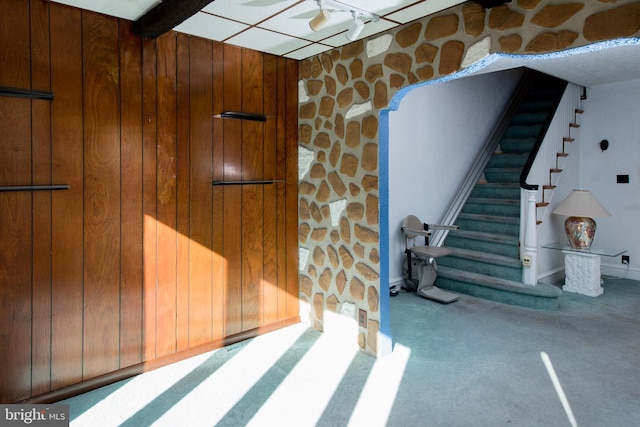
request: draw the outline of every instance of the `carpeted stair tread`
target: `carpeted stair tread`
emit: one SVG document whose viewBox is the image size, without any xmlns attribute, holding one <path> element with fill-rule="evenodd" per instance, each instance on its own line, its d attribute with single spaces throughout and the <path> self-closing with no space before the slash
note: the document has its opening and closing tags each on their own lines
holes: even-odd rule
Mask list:
<svg viewBox="0 0 640 427">
<path fill-rule="evenodd" d="M 523 168 L 511 167 L 487 167 L 486 169 L 485 167 L 485 172 L 489 171 L 490 172 L 499 172 L 520 173 L 522 169 Z"/>
<path fill-rule="evenodd" d="M 480 204 L 505 205 L 503 206 L 520 206 L 520 200 L 516 199 L 507 199 L 493 198 L 485 197 L 487 198 L 474 197 L 470 197 L 467 199 L 467 203 Z"/>
<path fill-rule="evenodd" d="M 536 138 L 533 137 L 529 138 L 520 138 L 513 137 L 509 138 L 503 138 L 500 143 L 501 150 L 505 153 L 518 154 L 529 153 L 535 144 Z"/>
<path fill-rule="evenodd" d="M 538 136 L 542 127 L 542 124 L 536 124 L 534 125 L 514 125 L 510 126 L 506 129 L 504 133 L 504 137 L 509 138 L 534 138 Z"/>
<path fill-rule="evenodd" d="M 508 216 L 488 215 L 469 213 L 460 213 L 458 216 L 459 219 L 463 219 L 476 221 L 489 222 L 493 222 L 504 223 L 512 225 L 519 225 L 520 218 L 518 216 L 517 218 Z"/>
<path fill-rule="evenodd" d="M 500 141 L 500 147 L 504 150 L 503 145 L 512 143 L 515 144 L 534 144 L 536 140 L 536 135 L 532 136 L 503 136 Z M 519 153 L 517 152 L 512 154 L 522 154 L 526 152 L 526 150 Z"/>
<path fill-rule="evenodd" d="M 544 122 L 548 114 L 547 110 L 539 110 L 535 111 L 522 111 L 517 113 L 513 118 L 511 123 L 516 124 L 538 124 Z"/>
<path fill-rule="evenodd" d="M 481 186 L 490 187 L 498 189 L 502 188 L 511 189 L 518 189 L 519 191 L 520 187 L 519 184 L 509 183 L 478 183 L 480 184 L 476 184 L 476 186 Z"/>
<path fill-rule="evenodd" d="M 504 216 L 520 217 L 520 204 L 500 203 L 473 202 L 468 200 L 461 212 L 463 213 Z M 512 199 L 504 199 L 508 201 Z"/>
<path fill-rule="evenodd" d="M 521 174 L 522 168 L 514 168 L 502 167 L 498 168 L 492 167 L 488 167 L 490 168 L 485 168 L 484 173 L 485 179 L 489 182 L 510 182 L 519 183 Z"/>
<path fill-rule="evenodd" d="M 542 283 L 535 285 L 524 285 L 524 283 L 484 275 L 475 273 L 467 272 L 449 268 L 442 266 L 438 266 L 438 277 L 479 285 L 486 287 L 514 293 L 531 295 L 540 297 L 551 298 L 558 298 L 562 293 L 561 289 L 555 286 Z M 436 282 L 437 286 L 445 287 Z"/>
<path fill-rule="evenodd" d="M 485 253 L 505 256 L 517 259 L 519 255 L 518 236 L 509 234 L 483 231 L 478 231 L 463 229 L 459 229 L 450 231 L 447 237 L 447 246 L 477 251 L 481 251 Z"/>
<path fill-rule="evenodd" d="M 510 244 L 517 245 L 518 241 L 519 240 L 517 236 L 512 236 L 503 234 L 491 233 L 476 231 L 458 229 L 449 231 L 449 235 L 452 236 L 459 237 L 472 240 L 476 240 L 499 243 L 506 244 Z"/>
<path fill-rule="evenodd" d="M 525 165 L 527 160 L 529 156 L 529 153 L 520 153 L 516 152 L 512 153 L 503 152 L 499 152 L 492 155 L 486 167 L 516 167 L 521 168 Z"/>
<path fill-rule="evenodd" d="M 462 229 L 491 233 L 501 233 L 515 236 L 519 235 L 520 227 L 519 218 L 514 216 L 502 216 L 478 214 L 460 213 L 455 223 Z"/>
<path fill-rule="evenodd" d="M 520 198 L 520 188 L 519 183 L 504 183 L 486 182 L 484 183 L 477 183 L 472 190 L 470 197 L 477 198 L 483 198 L 487 197 L 491 198 L 512 199 Z"/>
<path fill-rule="evenodd" d="M 499 255 L 483 252 L 449 246 L 446 246 L 453 252 L 449 257 L 463 258 L 466 259 L 493 265 L 498 265 L 513 268 L 521 268 L 522 266 L 521 261 L 516 258 Z"/>
<path fill-rule="evenodd" d="M 543 99 L 528 99 L 523 102 L 520 106 L 518 112 L 523 111 L 530 112 L 548 110 L 553 104 L 553 100 Z"/>
</svg>

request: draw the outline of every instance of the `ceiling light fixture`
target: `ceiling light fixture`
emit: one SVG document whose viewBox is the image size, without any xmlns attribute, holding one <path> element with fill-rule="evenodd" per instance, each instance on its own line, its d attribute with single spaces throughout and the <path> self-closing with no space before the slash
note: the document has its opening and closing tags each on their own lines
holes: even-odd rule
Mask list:
<svg viewBox="0 0 640 427">
<path fill-rule="evenodd" d="M 355 41 L 358 37 L 364 28 L 364 23 L 359 17 L 358 13 L 354 13 L 354 21 L 345 35 L 349 41 Z"/>
<path fill-rule="evenodd" d="M 313 17 L 309 23 L 310 28 L 315 32 L 319 31 L 321 28 L 327 24 L 330 18 L 330 12 L 327 10 L 321 10 L 314 18 Z"/>
<path fill-rule="evenodd" d="M 333 0 L 316 0 L 317 4 L 320 9 L 320 12 L 310 20 L 309 25 L 312 30 L 317 32 L 328 23 L 333 12 L 349 12 L 353 15 L 354 21 L 345 35 L 348 40 L 352 41 L 356 40 L 364 28 L 365 20 L 370 20 L 374 22 L 379 22 L 379 16 L 370 12 Z"/>
</svg>

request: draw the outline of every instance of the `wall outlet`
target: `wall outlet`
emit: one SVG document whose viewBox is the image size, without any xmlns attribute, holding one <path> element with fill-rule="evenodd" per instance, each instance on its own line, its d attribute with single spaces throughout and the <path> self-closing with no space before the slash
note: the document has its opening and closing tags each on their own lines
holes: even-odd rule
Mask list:
<svg viewBox="0 0 640 427">
<path fill-rule="evenodd" d="M 367 313 L 365 310 L 361 309 L 359 309 L 358 314 L 358 323 L 360 327 L 366 328 L 367 326 Z"/>
<path fill-rule="evenodd" d="M 626 264 L 629 265 L 630 263 L 630 257 L 627 255 L 622 255 L 622 259 L 621 260 L 622 264 Z"/>
<path fill-rule="evenodd" d="M 524 254 L 522 258 L 522 263 L 523 265 L 528 267 L 532 265 L 532 258 L 530 254 Z"/>
</svg>

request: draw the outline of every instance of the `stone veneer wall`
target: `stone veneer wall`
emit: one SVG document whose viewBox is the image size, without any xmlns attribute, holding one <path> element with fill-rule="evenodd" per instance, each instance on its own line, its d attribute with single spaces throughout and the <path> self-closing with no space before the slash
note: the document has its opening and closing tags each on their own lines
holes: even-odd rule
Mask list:
<svg viewBox="0 0 640 427">
<path fill-rule="evenodd" d="M 558 1 L 542 0 L 515 0 L 504 5 L 490 9 L 468 2 L 375 36 L 321 54 L 299 62 L 299 205 L 300 299 L 309 303 L 311 325 L 323 331 L 325 310 L 339 312 L 346 301 L 367 313 L 366 327 L 359 328 L 358 345 L 366 352 L 377 355 L 381 314 L 380 293 L 386 291 L 386 283 L 381 291 L 380 274 L 381 257 L 388 256 L 379 252 L 379 226 L 378 145 L 379 111 L 387 107 L 394 94 L 403 87 L 458 72 L 491 53 L 532 54 L 554 52 L 599 41 L 638 36 L 640 28 L 640 1 L 608 0 Z"/>
</svg>

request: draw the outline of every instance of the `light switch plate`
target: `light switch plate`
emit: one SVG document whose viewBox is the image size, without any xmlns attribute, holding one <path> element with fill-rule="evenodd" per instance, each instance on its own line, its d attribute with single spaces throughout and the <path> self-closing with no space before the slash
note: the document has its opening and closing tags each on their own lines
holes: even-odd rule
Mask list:
<svg viewBox="0 0 640 427">
<path fill-rule="evenodd" d="M 617 183 L 629 183 L 629 175 L 617 175 Z"/>
</svg>

